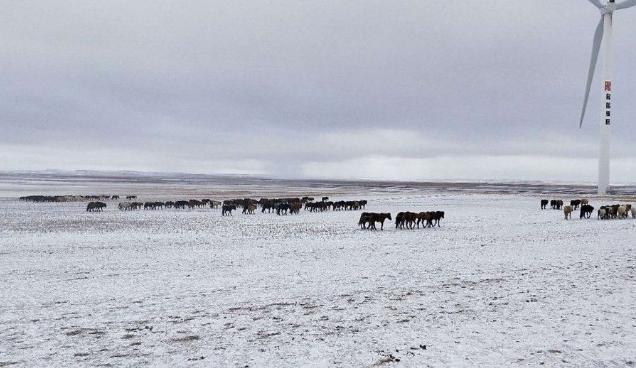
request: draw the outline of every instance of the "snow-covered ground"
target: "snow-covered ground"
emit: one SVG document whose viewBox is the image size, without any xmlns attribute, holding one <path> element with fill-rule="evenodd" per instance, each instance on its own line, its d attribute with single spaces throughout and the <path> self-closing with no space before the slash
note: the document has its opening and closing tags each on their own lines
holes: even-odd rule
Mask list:
<svg viewBox="0 0 636 368">
<path fill-rule="evenodd" d="M 369 195 L 353 194 L 332 199 L 368 198 L 367 211 L 386 212 L 444 210 L 447 216 L 438 229 L 396 230 L 392 223 L 383 231 L 362 231 L 356 226 L 360 211 L 313 213 L 303 211 L 297 217 L 268 214 L 221 216 L 218 209 L 119 212 L 114 201 L 104 213 L 85 213 L 85 203 L 32 204 L 5 197 L 0 203 L 0 365 L 51 367 L 83 365 L 98 366 L 111 365 L 270 367 L 343 366 L 491 366 L 636 366 L 636 231 L 634 220 L 598 221 L 594 219 L 564 221 L 561 211 L 539 210 L 539 196 L 399 192 Z"/>
</svg>

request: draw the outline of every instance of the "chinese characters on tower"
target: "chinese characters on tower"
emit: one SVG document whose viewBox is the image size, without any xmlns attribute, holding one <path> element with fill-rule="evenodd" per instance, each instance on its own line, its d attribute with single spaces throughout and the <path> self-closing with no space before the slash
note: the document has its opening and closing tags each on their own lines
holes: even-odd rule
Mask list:
<svg viewBox="0 0 636 368">
<path fill-rule="evenodd" d="M 605 81 L 604 88 L 606 101 L 605 102 L 605 123 L 606 125 L 610 125 L 611 121 L 611 81 Z"/>
</svg>

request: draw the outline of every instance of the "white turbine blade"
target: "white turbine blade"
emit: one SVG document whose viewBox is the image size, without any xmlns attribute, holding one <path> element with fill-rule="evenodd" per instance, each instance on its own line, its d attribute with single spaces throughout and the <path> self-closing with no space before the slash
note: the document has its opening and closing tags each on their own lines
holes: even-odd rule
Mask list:
<svg viewBox="0 0 636 368">
<path fill-rule="evenodd" d="M 616 5 L 616 9 L 624 9 L 636 6 L 636 0 L 626 0 Z"/>
<path fill-rule="evenodd" d="M 600 0 L 587 0 L 594 5 L 599 9 L 603 8 L 603 6 L 600 2 Z"/>
<path fill-rule="evenodd" d="M 589 96 L 590 91 L 595 69 L 597 62 L 600 48 L 603 36 L 603 26 L 604 20 L 602 16 L 600 21 L 595 32 L 592 51 L 590 66 L 587 82 L 582 111 L 580 119 L 580 129 L 584 119 Z"/>
</svg>

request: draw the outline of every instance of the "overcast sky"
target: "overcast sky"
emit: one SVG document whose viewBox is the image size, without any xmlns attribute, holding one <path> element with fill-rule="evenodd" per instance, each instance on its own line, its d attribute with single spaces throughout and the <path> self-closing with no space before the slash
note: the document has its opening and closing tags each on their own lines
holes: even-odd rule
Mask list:
<svg viewBox="0 0 636 368">
<path fill-rule="evenodd" d="M 208 1 L 20 1 L 5 2 L 0 17 L 0 170 L 81 169 L 257 174 L 278 177 L 360 178 L 419 180 L 434 179 L 499 179 L 596 181 L 601 82 L 597 73 L 583 130 L 578 125 L 594 30 L 601 15 L 587 0 L 477 1 L 328 1 Z M 614 103 L 612 133 L 612 182 L 636 182 L 636 8 L 616 12 L 614 19 Z"/>
</svg>

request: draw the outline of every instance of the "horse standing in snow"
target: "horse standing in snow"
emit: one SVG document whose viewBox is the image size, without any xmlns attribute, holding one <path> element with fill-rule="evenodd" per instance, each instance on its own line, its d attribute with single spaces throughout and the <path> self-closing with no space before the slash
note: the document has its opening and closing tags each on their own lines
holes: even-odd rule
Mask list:
<svg viewBox="0 0 636 368">
<path fill-rule="evenodd" d="M 86 211 L 89 212 L 101 212 L 107 206 L 106 203 L 102 202 L 92 202 L 88 203 Z"/>
<path fill-rule="evenodd" d="M 222 216 L 224 216 L 228 215 L 232 216 L 232 211 L 237 209 L 236 205 L 232 204 L 224 204 L 222 207 Z"/>
<path fill-rule="evenodd" d="M 365 229 L 367 228 L 371 230 L 375 230 L 377 229 L 375 225 L 376 221 L 381 223 L 381 230 L 383 230 L 383 226 L 384 222 L 388 219 L 388 220 L 392 221 L 391 213 L 369 213 L 363 212 L 361 215 L 358 225 Z M 367 226 L 368 223 L 368 228 Z"/>
<path fill-rule="evenodd" d="M 587 218 L 588 220 L 591 216 L 594 210 L 594 207 L 588 204 L 585 204 L 581 206 L 580 215 L 580 219 Z"/>
</svg>

